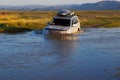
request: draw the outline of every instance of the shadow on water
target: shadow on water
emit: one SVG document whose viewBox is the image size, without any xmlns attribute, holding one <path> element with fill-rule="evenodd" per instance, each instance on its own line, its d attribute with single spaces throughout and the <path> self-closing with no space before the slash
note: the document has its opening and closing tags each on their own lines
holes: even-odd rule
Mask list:
<svg viewBox="0 0 120 80">
<path fill-rule="evenodd" d="M 33 30 L 32 29 L 24 28 L 11 27 L 4 27 L 4 31 L 2 32 L 9 34 L 16 34 L 28 32 Z"/>
</svg>

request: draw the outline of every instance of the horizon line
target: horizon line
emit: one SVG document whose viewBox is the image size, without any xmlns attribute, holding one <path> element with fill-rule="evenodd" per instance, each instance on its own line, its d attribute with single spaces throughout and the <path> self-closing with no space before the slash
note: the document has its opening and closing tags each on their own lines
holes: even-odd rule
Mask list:
<svg viewBox="0 0 120 80">
<path fill-rule="evenodd" d="M 29 6 L 29 5 L 33 6 L 37 5 L 44 6 L 55 6 L 68 5 L 80 5 L 84 4 L 95 3 L 103 1 L 115 1 L 120 2 L 120 1 L 116 0 L 100 0 L 102 1 L 90 2 L 82 3 L 78 3 L 70 4 L 72 3 L 66 4 L 51 4 L 53 5 L 47 4 L 20 4 L 14 5 L 10 4 L 6 5 L 2 4 L 4 5 L 0 5 L 1 6 Z"/>
</svg>

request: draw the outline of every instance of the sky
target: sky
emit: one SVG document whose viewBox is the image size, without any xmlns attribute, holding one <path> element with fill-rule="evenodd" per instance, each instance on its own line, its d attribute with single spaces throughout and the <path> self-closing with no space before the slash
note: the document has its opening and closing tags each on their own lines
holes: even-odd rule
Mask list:
<svg viewBox="0 0 120 80">
<path fill-rule="evenodd" d="M 89 3 L 100 1 L 101 0 L 0 0 L 0 5 L 32 5 L 30 4 L 36 5 L 40 5 L 38 4 L 43 5 L 55 5 L 64 4 L 62 5 L 67 4 L 76 4 Z"/>
<path fill-rule="evenodd" d="M 88 3 L 92 3 L 97 2 L 102 0 L 0 0 L 0 5 L 55 5 L 64 4 L 62 5 L 67 4 L 77 4 Z M 120 1 L 120 0 L 118 0 L 116 1 Z"/>
</svg>

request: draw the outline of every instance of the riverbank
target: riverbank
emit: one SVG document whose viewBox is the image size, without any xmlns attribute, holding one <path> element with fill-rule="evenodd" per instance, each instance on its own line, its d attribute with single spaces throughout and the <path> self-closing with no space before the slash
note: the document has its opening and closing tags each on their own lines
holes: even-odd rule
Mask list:
<svg viewBox="0 0 120 80">
<path fill-rule="evenodd" d="M 56 12 L 54 11 L 11 11 L 1 10 L 0 13 L 0 32 L 9 32 L 16 31 L 14 32 L 21 30 L 21 31 L 28 30 L 39 29 L 43 29 L 48 22 L 52 19 L 52 17 L 56 15 Z M 75 11 L 75 12 L 78 16 L 80 20 L 81 24 L 81 27 L 84 28 L 109 28 L 120 27 L 120 10 L 116 11 L 115 10 L 113 11 Z"/>
</svg>

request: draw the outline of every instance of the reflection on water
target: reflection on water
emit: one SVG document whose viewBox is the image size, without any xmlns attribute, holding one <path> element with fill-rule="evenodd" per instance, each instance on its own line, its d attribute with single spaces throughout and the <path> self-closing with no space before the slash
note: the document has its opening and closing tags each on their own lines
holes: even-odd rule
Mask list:
<svg viewBox="0 0 120 80">
<path fill-rule="evenodd" d="M 78 35 L 83 33 L 83 30 L 80 31 L 80 32 L 73 34 L 57 34 L 53 33 L 49 34 L 43 34 L 45 38 L 51 39 L 62 40 L 78 40 L 79 38 L 79 36 Z M 35 30 L 35 32 L 34 30 L 35 34 L 40 35 L 42 35 L 43 31 L 42 33 L 42 30 Z"/>
<path fill-rule="evenodd" d="M 62 35 L 42 36 L 41 31 L 39 32 L 27 32 L 29 33 L 10 35 L 12 34 L 0 34 L 0 80 L 34 80 L 32 79 L 39 80 L 120 80 L 119 73 L 120 63 L 119 65 L 120 57 L 120 29 L 118 28 L 111 29 L 107 29 L 101 28 L 102 29 L 88 28 L 90 29 L 85 29 L 84 28 L 85 32 L 81 34 Z"/>
<path fill-rule="evenodd" d="M 63 40 L 77 40 L 78 39 L 78 35 L 76 34 L 58 34 L 60 35 L 56 34 L 52 34 L 52 36 L 50 33 L 49 35 L 45 35 L 46 38 L 50 39 Z"/>
</svg>

